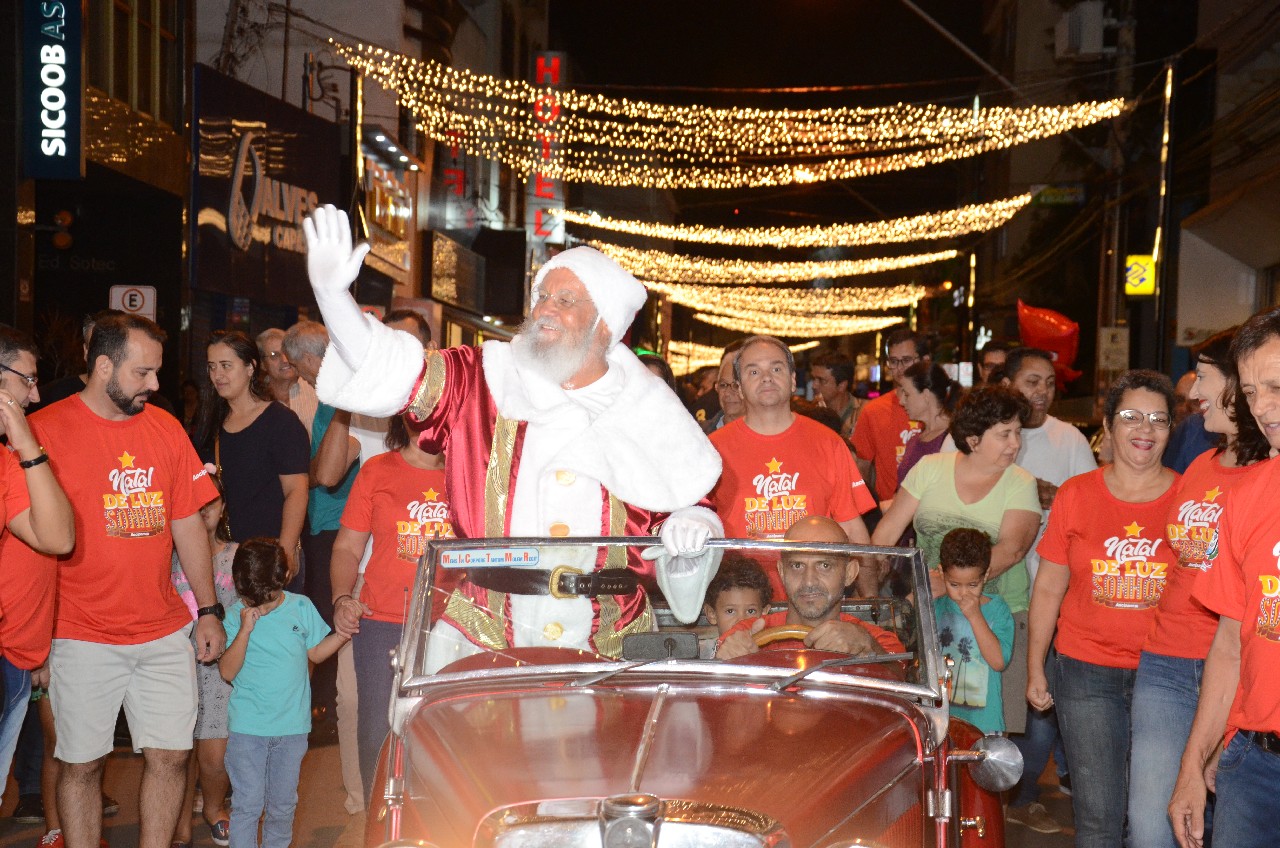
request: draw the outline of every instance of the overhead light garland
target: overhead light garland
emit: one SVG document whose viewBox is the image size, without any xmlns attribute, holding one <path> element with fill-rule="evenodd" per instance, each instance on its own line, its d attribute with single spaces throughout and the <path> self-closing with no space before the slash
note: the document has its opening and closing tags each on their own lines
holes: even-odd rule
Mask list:
<svg viewBox="0 0 1280 848">
<path fill-rule="evenodd" d="M 683 376 L 707 365 L 719 365 L 724 349 L 715 346 L 677 340 L 672 340 L 667 346 L 665 358 L 677 376 Z M 816 347 L 820 344 L 817 340 L 787 346 L 794 353 L 799 353 Z"/>
<path fill-rule="evenodd" d="M 362 44 L 350 45 L 331 40 L 334 50 L 358 71 L 396 94 L 399 104 L 417 116 L 419 129 L 431 138 L 458 146 L 470 154 L 500 161 L 524 177 L 537 173 L 546 178 L 601 185 L 659 188 L 723 188 L 782 185 L 851 178 L 954 160 L 1051 136 L 1117 116 L 1125 108 L 1123 99 L 1052 107 L 990 107 L 978 109 L 900 104 L 892 107 L 783 110 L 678 106 L 585 94 L 566 88 L 539 88 L 518 80 L 503 80 Z"/>
<path fill-rule="evenodd" d="M 610 218 L 593 213 L 564 210 L 556 212 L 566 223 L 657 239 L 747 247 L 806 248 L 858 246 L 951 238 L 977 232 L 985 232 L 1002 225 L 1031 201 L 1033 195 L 1027 194 L 988 203 L 965 206 L 958 209 L 881 221 L 808 227 L 730 228 L 695 225 L 674 225 Z"/>
<path fill-rule="evenodd" d="M 831 317 L 780 315 L 770 312 L 744 312 L 731 315 L 723 315 L 698 312 L 694 314 L 694 318 L 708 324 L 743 333 L 761 333 L 785 337 L 825 337 L 849 335 L 874 331 L 903 322 L 903 317 L 883 316 L 847 316 Z"/>
<path fill-rule="evenodd" d="M 708 258 L 629 248 L 602 242 L 588 243 L 612 258 L 637 278 L 657 281 L 687 283 L 733 283 L 748 284 L 797 282 L 817 279 L 859 276 L 919 266 L 952 259 L 959 255 L 955 250 L 901 256 L 851 260 L 788 262 L 765 262 Z"/>
<path fill-rule="evenodd" d="M 723 313 L 726 309 L 761 311 L 811 315 L 843 312 L 880 311 L 914 305 L 925 296 L 927 290 L 924 286 L 913 284 L 884 287 L 805 289 L 762 287 L 731 287 L 678 284 L 641 280 L 647 288 L 662 295 L 672 302 L 699 311 Z"/>
</svg>

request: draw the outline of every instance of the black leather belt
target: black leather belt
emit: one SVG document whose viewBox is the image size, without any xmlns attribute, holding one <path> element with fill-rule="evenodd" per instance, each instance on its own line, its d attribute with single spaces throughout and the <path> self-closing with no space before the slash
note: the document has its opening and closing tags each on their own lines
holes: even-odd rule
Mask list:
<svg viewBox="0 0 1280 848">
<path fill-rule="evenodd" d="M 482 568 L 471 570 L 468 575 L 470 582 L 484 588 L 509 594 L 532 595 L 551 595 L 556 598 L 595 597 L 601 595 L 630 595 L 638 590 L 638 581 L 635 573 L 624 569 L 609 569 L 587 573 L 565 566 L 551 570 L 516 568 Z"/>
<path fill-rule="evenodd" d="M 1280 736 L 1275 733 L 1265 733 L 1260 731 L 1242 730 L 1240 732 L 1247 736 L 1261 749 L 1275 755 L 1280 755 Z"/>
</svg>

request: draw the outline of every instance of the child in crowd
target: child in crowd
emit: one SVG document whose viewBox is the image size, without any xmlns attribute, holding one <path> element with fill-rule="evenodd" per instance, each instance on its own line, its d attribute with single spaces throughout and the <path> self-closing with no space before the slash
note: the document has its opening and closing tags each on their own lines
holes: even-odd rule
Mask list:
<svg viewBox="0 0 1280 848">
<path fill-rule="evenodd" d="M 1004 732 L 1001 674 L 1011 660 L 1014 638 L 1014 621 L 1006 603 L 1001 597 L 983 594 L 983 589 L 990 563 L 992 546 L 986 535 L 977 529 L 959 528 L 950 531 L 942 540 L 939 554 L 945 593 L 933 601 L 943 655 L 952 659 L 950 697 L 952 714 L 974 725 L 986 733 Z"/>
<path fill-rule="evenodd" d="M 221 677 L 219 668 L 213 664 L 197 664 L 198 710 L 194 734 L 194 754 L 191 758 L 184 811 L 192 808 L 197 776 L 202 795 L 200 809 L 210 830 L 212 843 L 227 847 L 229 840 L 229 815 L 226 801 L 230 786 L 224 763 L 228 737 L 228 702 L 233 688 Z M 200 515 L 208 533 L 213 562 L 214 584 L 218 602 L 228 609 L 238 600 L 231 566 L 237 546 L 231 539 L 225 516 L 222 482 L 212 465 L 205 465 L 220 496 L 200 509 Z M 172 562 L 171 580 L 195 619 L 198 605 L 175 552 Z M 172 848 L 191 848 L 191 816 L 179 815 L 172 839 Z"/>
<path fill-rule="evenodd" d="M 349 638 L 331 632 L 308 597 L 284 591 L 288 578 L 288 562 L 283 549 L 274 539 L 257 538 L 241 543 L 233 559 L 233 577 L 240 600 L 227 610 L 225 622 L 228 646 L 219 663 L 222 676 L 233 688 L 229 704 L 229 735 L 225 760 L 235 797 L 230 819 L 230 843 L 233 848 L 257 848 L 259 818 L 263 819 L 261 845 L 265 848 L 287 848 L 291 842 L 301 762 L 307 750 L 311 725 L 309 663 L 318 664 L 334 655 Z"/>
<path fill-rule="evenodd" d="M 734 553 L 726 553 L 715 576 L 708 587 L 704 603 L 704 613 L 709 623 L 717 628 L 718 634 L 722 636 L 736 625 L 739 621 L 767 614 L 772 597 L 772 587 L 762 568 L 756 561 Z M 705 658 L 714 657 L 715 641 L 710 640 L 710 651 Z"/>
</svg>

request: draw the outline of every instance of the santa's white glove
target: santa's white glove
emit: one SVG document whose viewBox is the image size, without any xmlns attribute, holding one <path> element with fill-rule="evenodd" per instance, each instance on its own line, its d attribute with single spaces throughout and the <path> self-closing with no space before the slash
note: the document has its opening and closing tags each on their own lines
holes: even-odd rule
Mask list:
<svg viewBox="0 0 1280 848">
<path fill-rule="evenodd" d="M 710 510 L 703 507 L 688 507 L 672 513 L 665 521 L 660 532 L 661 546 L 653 546 L 642 552 L 642 558 L 656 561 L 656 576 L 659 587 L 666 598 L 674 616 L 683 623 L 691 623 L 696 620 L 701 610 L 707 587 L 717 572 L 724 549 L 706 547 L 707 539 L 714 537 L 723 537 L 723 527 L 717 516 Z"/>
<path fill-rule="evenodd" d="M 363 242 L 353 247 L 348 215 L 332 205 L 326 204 L 314 210 L 302 223 L 307 246 L 307 269 L 311 285 L 328 330 L 331 344 L 339 357 L 354 371 L 359 369 L 370 347 L 371 333 L 361 310 L 349 291 L 371 246 Z"/>
</svg>

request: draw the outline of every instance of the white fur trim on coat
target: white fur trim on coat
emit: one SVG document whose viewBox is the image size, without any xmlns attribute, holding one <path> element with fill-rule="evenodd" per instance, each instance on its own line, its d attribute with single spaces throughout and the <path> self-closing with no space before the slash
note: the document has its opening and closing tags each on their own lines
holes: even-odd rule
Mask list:
<svg viewBox="0 0 1280 848">
<path fill-rule="evenodd" d="M 337 408 L 369 416 L 381 418 L 397 414 L 407 405 L 423 368 L 423 347 L 412 334 L 385 326 L 374 316 L 366 315 L 371 337 L 366 356 L 358 369 L 353 372 L 331 346 L 324 356 L 316 381 L 316 393 L 322 401 Z"/>
</svg>

